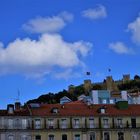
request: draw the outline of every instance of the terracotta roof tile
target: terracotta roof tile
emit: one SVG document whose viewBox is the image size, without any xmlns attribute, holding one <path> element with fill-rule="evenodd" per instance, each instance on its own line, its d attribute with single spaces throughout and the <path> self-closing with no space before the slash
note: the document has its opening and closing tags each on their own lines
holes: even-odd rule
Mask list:
<svg viewBox="0 0 140 140">
<path fill-rule="evenodd" d="M 42 105 L 38 108 L 31 109 L 34 116 L 99 116 L 103 115 L 114 116 L 126 116 L 131 115 L 140 116 L 140 105 L 129 105 L 128 109 L 122 110 L 119 109 L 114 105 L 109 104 L 105 105 L 102 104 L 98 105 L 93 105 L 89 106 L 81 101 L 77 101 L 75 102 L 67 103 L 63 105 L 57 104 L 50 104 Z M 102 106 L 106 106 L 106 113 L 104 114 L 99 113 L 98 111 Z M 58 113 L 54 114 L 55 113 L 51 113 L 51 111 L 54 107 L 58 108 Z"/>
<path fill-rule="evenodd" d="M 107 104 L 96 104 L 88 106 L 88 105 L 81 101 L 77 101 L 73 102 L 67 103 L 63 105 L 59 104 L 41 104 L 40 107 L 32 108 L 30 106 L 30 110 L 29 108 L 25 108 L 19 111 L 15 111 L 14 114 L 8 114 L 6 110 L 0 110 L 0 116 L 31 116 L 29 115 L 38 116 L 51 116 L 49 117 L 56 116 L 61 116 L 59 117 L 66 116 L 105 116 L 103 115 L 108 116 L 140 116 L 140 105 L 128 105 L 128 109 L 122 110 L 118 109 L 115 105 Z M 103 114 L 102 114 L 98 111 L 103 105 L 106 109 L 106 112 Z M 53 113 L 50 111 L 54 108 L 56 108 L 58 109 L 58 113 Z"/>
</svg>

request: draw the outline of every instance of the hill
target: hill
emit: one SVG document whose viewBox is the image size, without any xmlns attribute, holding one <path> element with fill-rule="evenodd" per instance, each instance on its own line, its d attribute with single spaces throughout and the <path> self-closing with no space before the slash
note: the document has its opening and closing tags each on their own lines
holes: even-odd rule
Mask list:
<svg viewBox="0 0 140 140">
<path fill-rule="evenodd" d="M 70 85 L 68 90 L 64 90 L 57 93 L 50 93 L 39 96 L 37 99 L 35 99 L 27 101 L 27 103 L 46 103 L 50 104 L 59 103 L 61 98 L 65 96 L 66 96 L 72 100 L 74 101 L 77 100 L 77 97 L 83 94 L 88 95 L 91 90 L 105 90 L 118 91 L 125 90 L 129 92 L 134 93 L 140 91 L 140 76 L 136 75 L 135 75 L 133 79 L 130 79 L 128 75 L 125 75 L 122 80 L 114 81 L 112 77 L 113 76 L 108 76 L 103 82 L 97 83 L 91 83 L 91 80 L 84 80 L 84 84 L 78 85 L 79 86 Z"/>
</svg>

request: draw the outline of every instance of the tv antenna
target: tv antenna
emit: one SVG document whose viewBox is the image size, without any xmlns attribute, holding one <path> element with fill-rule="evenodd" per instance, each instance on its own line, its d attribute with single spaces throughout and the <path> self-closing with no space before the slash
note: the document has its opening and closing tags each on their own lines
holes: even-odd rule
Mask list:
<svg viewBox="0 0 140 140">
<path fill-rule="evenodd" d="M 20 101 L 20 90 L 18 88 L 17 93 L 17 98 L 15 98 L 15 101 L 18 102 Z"/>
</svg>

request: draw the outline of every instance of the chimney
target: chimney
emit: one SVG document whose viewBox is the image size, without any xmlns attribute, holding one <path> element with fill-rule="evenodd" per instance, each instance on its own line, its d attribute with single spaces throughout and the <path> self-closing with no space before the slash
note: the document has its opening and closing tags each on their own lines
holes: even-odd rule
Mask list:
<svg viewBox="0 0 140 140">
<path fill-rule="evenodd" d="M 21 109 L 21 103 L 19 102 L 15 102 L 15 110 L 18 111 Z"/>
<path fill-rule="evenodd" d="M 13 114 L 14 112 L 14 105 L 12 104 L 8 104 L 7 106 L 7 110 L 8 114 Z"/>
</svg>

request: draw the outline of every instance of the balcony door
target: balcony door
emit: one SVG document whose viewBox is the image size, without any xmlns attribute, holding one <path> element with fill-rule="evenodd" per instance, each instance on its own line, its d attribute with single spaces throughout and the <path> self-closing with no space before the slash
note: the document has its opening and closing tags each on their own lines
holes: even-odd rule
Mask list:
<svg viewBox="0 0 140 140">
<path fill-rule="evenodd" d="M 136 118 L 131 118 L 131 122 L 132 128 L 136 128 Z"/>
<path fill-rule="evenodd" d="M 109 123 L 108 119 L 103 119 L 103 128 L 109 128 Z"/>
<path fill-rule="evenodd" d="M 118 132 L 118 140 L 124 140 L 124 133 L 122 132 Z"/>
<path fill-rule="evenodd" d="M 109 132 L 104 132 L 104 140 L 110 140 L 110 137 Z"/>
<path fill-rule="evenodd" d="M 61 128 L 63 129 L 67 128 L 67 120 L 66 119 L 62 119 L 61 122 Z"/>
<path fill-rule="evenodd" d="M 65 134 L 62 135 L 62 140 L 67 140 L 67 135 Z"/>
<path fill-rule="evenodd" d="M 89 126 L 90 128 L 94 128 L 94 119 L 89 119 Z"/>
</svg>

